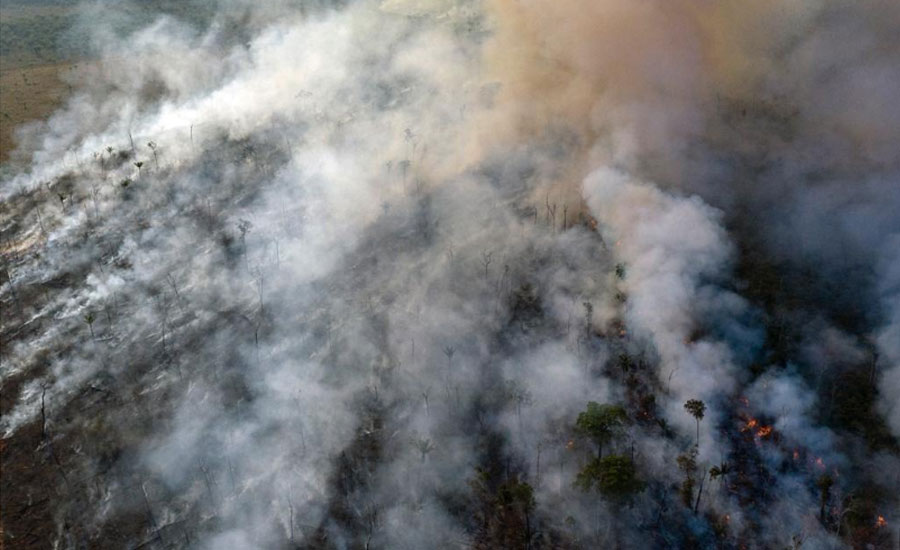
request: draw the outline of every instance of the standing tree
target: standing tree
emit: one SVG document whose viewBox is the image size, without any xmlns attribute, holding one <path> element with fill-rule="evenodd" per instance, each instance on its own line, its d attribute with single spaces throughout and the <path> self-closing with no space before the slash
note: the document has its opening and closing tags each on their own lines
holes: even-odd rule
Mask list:
<svg viewBox="0 0 900 550">
<path fill-rule="evenodd" d="M 451 387 L 452 365 L 452 359 L 455 353 L 455 349 L 451 346 L 444 346 L 443 352 L 447 358 L 446 386 L 446 390 L 448 401 L 451 399 Z"/>
<path fill-rule="evenodd" d="M 90 332 L 93 340 L 95 336 L 93 329 L 93 324 L 96 319 L 94 312 L 89 312 L 84 315 L 85 320 L 89 326 Z"/>
<path fill-rule="evenodd" d="M 157 152 L 157 145 L 154 141 L 149 141 L 148 143 L 148 147 L 152 150 L 154 158 L 156 170 L 159 171 L 158 159 Z"/>
<path fill-rule="evenodd" d="M 102 158 L 102 152 L 100 158 L 101 167 L 105 170 L 108 168 L 111 163 L 112 159 L 112 155 L 115 149 L 111 146 L 108 146 L 105 148 L 107 155 L 106 159 Z"/>
<path fill-rule="evenodd" d="M 706 477 L 707 477 L 707 472 L 701 469 L 700 474 L 701 472 L 701 478 L 696 499 L 693 510 L 695 516 L 698 512 L 699 506 Z"/>
<path fill-rule="evenodd" d="M 243 219 L 239 219 L 237 226 L 240 233 L 240 237 L 241 243 L 242 253 L 245 259 L 245 263 L 248 273 L 250 269 L 249 259 L 247 253 L 246 236 L 252 228 L 253 224 L 248 220 Z"/>
<path fill-rule="evenodd" d="M 676 460 L 678 467 L 684 474 L 685 478 L 679 489 L 679 495 L 684 505 L 689 508 L 692 506 L 693 496 L 693 489 L 696 483 L 695 476 L 697 469 L 696 456 L 697 458 L 697 447 L 692 447 L 689 452 L 679 455 Z"/>
<path fill-rule="evenodd" d="M 401 170 L 403 186 L 405 190 L 406 184 L 407 173 L 411 163 L 409 160 L 403 160 L 398 163 Z"/>
<path fill-rule="evenodd" d="M 820 521 L 825 525 L 826 515 L 826 511 L 827 505 L 830 499 L 830 490 L 834 483 L 834 480 L 828 473 L 824 474 L 816 480 L 816 484 L 820 490 Z"/>
<path fill-rule="evenodd" d="M 476 468 L 476 477 L 468 482 L 472 489 L 475 502 L 479 509 L 477 516 L 479 525 L 475 533 L 475 548 L 501 548 L 530 549 L 535 532 L 532 526 L 531 515 L 535 507 L 534 490 L 528 482 L 520 479 L 517 474 L 508 475 L 501 481 L 501 471 Z"/>
<path fill-rule="evenodd" d="M 422 463 L 426 462 L 427 455 L 434 449 L 434 445 L 430 439 L 424 438 L 416 438 L 413 443 L 415 448 L 420 454 Z"/>
<path fill-rule="evenodd" d="M 692 399 L 684 403 L 684 408 L 695 418 L 697 427 L 697 444 L 699 447 L 699 422 L 703 419 L 706 408 L 705 404 L 702 400 Z"/>
<path fill-rule="evenodd" d="M 532 536 L 531 517 L 531 513 L 535 506 L 534 491 L 530 484 L 524 481 L 519 481 L 518 477 L 514 475 L 511 478 L 501 485 L 497 493 L 497 500 L 499 505 L 505 509 L 506 513 L 521 517 L 524 524 L 524 533 L 521 534 L 526 549 L 530 548 Z"/>
<path fill-rule="evenodd" d="M 601 405 L 593 401 L 588 403 L 586 410 L 579 414 L 576 423 L 576 431 L 582 435 L 593 440 L 597 447 L 597 459 L 602 458 L 603 447 L 620 433 L 628 416 L 623 407 L 618 405 L 605 404 Z"/>
<path fill-rule="evenodd" d="M 426 416 L 430 416 L 429 409 L 429 394 L 431 390 L 430 385 L 421 391 L 421 396 L 423 397 L 426 414 Z"/>
<path fill-rule="evenodd" d="M 612 527 L 614 543 L 613 548 L 619 548 L 619 515 L 625 504 L 630 502 L 633 496 L 644 489 L 645 485 L 638 477 L 634 461 L 629 456 L 614 454 L 602 458 L 598 457 L 593 459 L 577 474 L 575 486 L 585 491 L 589 491 L 593 487 L 612 505 L 611 510 L 613 517 Z"/>
<path fill-rule="evenodd" d="M 698 447 L 694 446 L 686 453 L 678 456 L 676 460 L 678 467 L 684 473 L 685 478 L 679 489 L 679 495 L 683 504 L 697 514 L 707 473 L 704 466 L 698 467 L 697 461 Z M 711 478 L 719 475 L 723 475 L 721 468 L 728 470 L 730 469 L 724 462 L 721 467 L 714 467 L 710 469 L 709 474 Z M 701 476 L 699 483 L 698 491 L 695 501 L 693 497 L 693 489 L 697 484 L 696 475 L 698 472 Z"/>
<path fill-rule="evenodd" d="M 607 499 L 613 501 L 619 501 L 624 500 L 643 489 L 644 483 L 638 478 L 635 465 L 631 458 L 625 455 L 614 455 L 593 459 L 577 474 L 575 485 L 586 491 L 594 487 Z"/>
<path fill-rule="evenodd" d="M 40 407 L 41 421 L 41 442 L 46 438 L 46 418 L 45 397 L 48 385 L 44 382 L 41 386 L 41 403 Z"/>
<path fill-rule="evenodd" d="M 593 311 L 594 309 L 592 303 L 588 301 L 582 303 L 585 312 L 584 323 L 584 327 L 586 341 L 590 339 L 592 331 L 593 319 Z"/>
<path fill-rule="evenodd" d="M 508 402 L 512 403 L 516 407 L 517 421 L 521 432 L 522 427 L 521 412 L 523 405 L 531 405 L 533 401 L 531 392 L 523 385 L 514 380 L 507 381 L 505 392 L 505 396 Z"/>
<path fill-rule="evenodd" d="M 482 256 L 481 263 L 484 269 L 484 275 L 486 279 L 487 279 L 490 265 L 492 261 L 492 252 L 483 251 L 481 255 Z"/>
<path fill-rule="evenodd" d="M 710 479 L 715 480 L 719 478 L 724 482 L 727 475 L 732 473 L 732 469 L 731 465 L 724 461 L 720 463 L 720 465 L 711 467 L 709 471 Z"/>
</svg>

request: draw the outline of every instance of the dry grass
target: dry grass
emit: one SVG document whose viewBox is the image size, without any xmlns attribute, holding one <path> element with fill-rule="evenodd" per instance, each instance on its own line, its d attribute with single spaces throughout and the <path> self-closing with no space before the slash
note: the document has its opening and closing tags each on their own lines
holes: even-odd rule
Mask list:
<svg viewBox="0 0 900 550">
<path fill-rule="evenodd" d="M 26 122 L 45 119 L 60 106 L 72 89 L 64 80 L 67 74 L 79 66 L 70 62 L 24 65 L 14 60 L 0 60 L 0 162 L 6 162 L 16 147 L 15 130 L 18 126 Z"/>
</svg>

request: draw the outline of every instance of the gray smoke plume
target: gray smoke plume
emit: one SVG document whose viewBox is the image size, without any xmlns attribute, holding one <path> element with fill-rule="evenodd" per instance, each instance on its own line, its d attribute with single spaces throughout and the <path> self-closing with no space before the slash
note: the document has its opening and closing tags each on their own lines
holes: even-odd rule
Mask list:
<svg viewBox="0 0 900 550">
<path fill-rule="evenodd" d="M 892 548 L 900 521 L 900 254 L 900 111 L 892 100 L 900 84 L 900 6 L 888 1 L 838 3 L 549 0 L 361 0 L 354 2 L 218 2 L 193 22 L 168 15 L 137 23 L 111 4 L 85 6 L 82 19 L 99 62 L 88 67 L 66 105 L 46 121 L 19 129 L 19 163 L 4 167 L 1 198 L 3 347 L 4 508 L 3 535 L 10 546 L 190 548 Z M 621 405 L 624 422 L 606 442 L 587 436 L 579 418 L 590 402 Z M 608 470 L 586 491 L 583 480 L 605 458 L 632 467 L 635 481 L 622 496 Z M 702 419 L 684 409 L 688 400 L 704 401 Z"/>
</svg>

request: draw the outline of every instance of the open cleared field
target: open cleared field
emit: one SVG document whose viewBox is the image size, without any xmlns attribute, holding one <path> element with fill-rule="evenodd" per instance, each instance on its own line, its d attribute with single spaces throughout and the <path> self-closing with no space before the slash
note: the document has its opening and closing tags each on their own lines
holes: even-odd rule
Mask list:
<svg viewBox="0 0 900 550">
<path fill-rule="evenodd" d="M 77 68 L 77 64 L 69 63 L 48 63 L 33 65 L 8 64 L 4 61 L 0 66 L 0 162 L 5 162 L 16 147 L 14 132 L 19 125 L 31 121 L 42 120 L 49 116 L 64 100 L 72 88 L 64 80 L 65 75 Z"/>
<path fill-rule="evenodd" d="M 24 3 L 13 1 L 4 1 L 0 7 L 0 162 L 6 162 L 17 145 L 14 137 L 16 128 L 26 122 L 44 119 L 58 107 L 71 89 L 63 80 L 64 75 L 73 67 L 73 63 L 64 58 L 57 46 L 59 39 L 70 25 L 75 15 L 72 2 L 52 2 Z"/>
<path fill-rule="evenodd" d="M 16 149 L 15 128 L 26 122 L 43 120 L 59 107 L 72 89 L 64 77 L 86 59 L 90 59 L 88 29 L 81 23 L 95 16 L 84 12 L 91 6 L 84 6 L 73 0 L 44 0 L 33 2 L 24 2 L 20 0 L 4 0 L 0 5 L 0 162 L 8 161 L 12 152 Z M 210 6 L 201 0 L 189 1 L 154 0 L 150 2 L 122 5 L 117 12 L 121 17 L 105 22 L 118 33 L 126 34 L 160 15 L 167 14 L 201 28 L 212 14 Z"/>
</svg>

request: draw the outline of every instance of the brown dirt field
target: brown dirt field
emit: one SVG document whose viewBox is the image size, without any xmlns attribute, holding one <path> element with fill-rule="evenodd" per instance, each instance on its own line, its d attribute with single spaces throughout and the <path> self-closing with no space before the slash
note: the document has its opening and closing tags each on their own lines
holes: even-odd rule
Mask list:
<svg viewBox="0 0 900 550">
<path fill-rule="evenodd" d="M 0 60 L 0 162 L 6 162 L 16 147 L 14 131 L 21 124 L 29 121 L 45 119 L 62 104 L 72 89 L 64 80 L 67 74 L 78 67 L 78 63 L 55 63 L 32 65 L 22 65 L 12 60 Z"/>
</svg>

